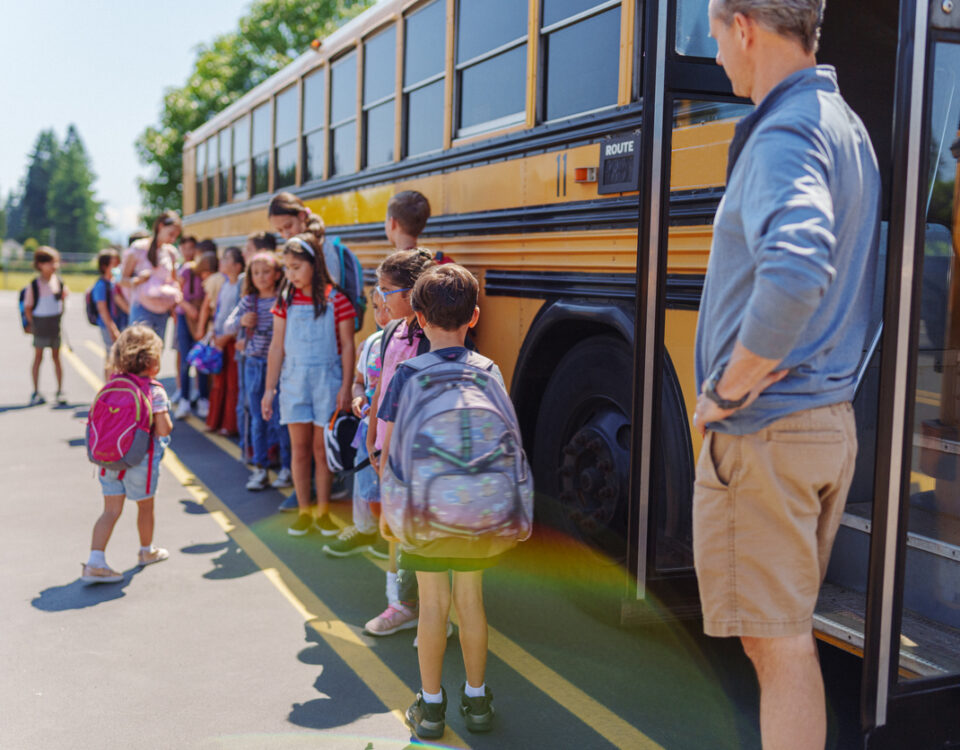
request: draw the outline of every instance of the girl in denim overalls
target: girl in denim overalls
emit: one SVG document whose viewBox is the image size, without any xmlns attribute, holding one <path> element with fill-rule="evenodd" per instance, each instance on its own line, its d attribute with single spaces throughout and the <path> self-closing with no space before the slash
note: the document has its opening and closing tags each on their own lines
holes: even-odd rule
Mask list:
<svg viewBox="0 0 960 750">
<path fill-rule="evenodd" d="M 298 518 L 288 530 L 291 535 L 303 536 L 314 526 L 325 536 L 333 536 L 340 531 L 327 514 L 332 476 L 327 465 L 323 440 L 323 428 L 337 411 L 349 412 L 354 356 L 354 309 L 348 299 L 334 287 L 327 272 L 322 253 L 322 240 L 310 232 L 293 236 L 283 247 L 287 284 L 274 310 L 274 329 L 268 357 L 266 383 L 261 408 L 264 420 L 269 421 L 273 411 L 273 400 L 279 382 L 280 423 L 288 426 L 291 443 L 291 466 L 299 511 Z M 313 519 L 310 512 L 311 461 L 316 467 L 317 517 Z"/>
</svg>

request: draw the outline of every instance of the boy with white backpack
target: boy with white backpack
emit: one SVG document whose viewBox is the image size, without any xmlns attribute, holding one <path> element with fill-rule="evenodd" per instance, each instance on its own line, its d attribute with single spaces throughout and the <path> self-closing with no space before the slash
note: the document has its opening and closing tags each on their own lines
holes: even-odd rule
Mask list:
<svg viewBox="0 0 960 750">
<path fill-rule="evenodd" d="M 459 709 L 470 732 L 490 731 L 493 718 L 492 693 L 486 686 L 487 624 L 482 595 L 482 571 L 495 565 L 502 554 L 531 534 L 533 515 L 533 485 L 513 407 L 506 392 L 499 369 L 491 360 L 465 348 L 466 332 L 478 322 L 478 282 L 470 272 L 455 263 L 429 268 L 416 281 L 410 301 L 431 347 L 430 352 L 405 361 L 398 368 L 380 402 L 378 415 L 387 425 L 380 464 L 382 513 L 380 524 L 383 537 L 401 543 L 401 568 L 416 571 L 420 594 L 418 641 L 422 687 L 405 716 L 417 735 L 425 740 L 441 738 L 445 728 L 446 693 L 440 685 L 450 599 L 456 607 L 467 679 L 460 691 Z"/>
<path fill-rule="evenodd" d="M 90 407 L 87 429 L 88 458 L 100 467 L 99 477 L 104 499 L 104 510 L 94 526 L 90 555 L 83 567 L 81 581 L 88 584 L 122 582 L 124 576 L 106 564 L 105 549 L 126 499 L 137 502 L 137 524 L 141 545 L 137 562 L 143 566 L 168 559 L 168 551 L 153 545 L 154 519 L 154 502 L 161 459 L 173 428 L 168 397 L 163 387 L 155 378 L 159 370 L 163 343 L 157 334 L 148 326 L 136 324 L 121 332 L 112 349 L 113 374 L 97 395 Z"/>
</svg>

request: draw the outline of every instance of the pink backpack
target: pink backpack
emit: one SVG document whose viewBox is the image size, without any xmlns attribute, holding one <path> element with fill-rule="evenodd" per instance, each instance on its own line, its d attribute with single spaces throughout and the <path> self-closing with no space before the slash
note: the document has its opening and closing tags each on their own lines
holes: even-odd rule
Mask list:
<svg viewBox="0 0 960 750">
<path fill-rule="evenodd" d="M 116 374 L 111 377 L 98 393 L 90 407 L 87 425 L 87 447 L 89 460 L 105 469 L 124 470 L 139 465 L 147 454 L 153 452 L 152 428 L 153 420 L 150 392 L 151 379 L 131 374 Z"/>
</svg>

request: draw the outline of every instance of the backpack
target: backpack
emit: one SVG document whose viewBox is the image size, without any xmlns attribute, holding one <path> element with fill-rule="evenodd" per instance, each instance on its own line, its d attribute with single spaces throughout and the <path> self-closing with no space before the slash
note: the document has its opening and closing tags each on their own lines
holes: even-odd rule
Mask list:
<svg viewBox="0 0 960 750">
<path fill-rule="evenodd" d="M 382 509 L 392 530 L 406 544 L 416 546 L 441 538 L 457 537 L 467 539 L 488 535 L 521 542 L 530 536 L 533 520 L 533 478 L 524 452 L 515 410 L 501 382 L 492 374 L 493 361 L 469 350 L 454 362 L 430 353 L 403 362 L 403 366 L 416 370 L 401 392 L 388 461 L 381 478 Z"/>
<path fill-rule="evenodd" d="M 131 374 L 116 374 L 111 377 L 98 393 L 90 407 L 87 425 L 87 450 L 89 460 L 105 469 L 124 470 L 139 465 L 147 454 L 153 452 L 153 442 L 151 432 L 153 421 L 150 393 L 151 379 Z"/>
<path fill-rule="evenodd" d="M 97 303 L 93 300 L 93 292 L 99 282 L 103 280 L 107 287 L 107 303 L 111 318 L 115 318 L 115 306 L 113 300 L 114 289 L 112 283 L 103 279 L 99 279 L 85 292 L 85 306 L 86 316 L 89 323 L 94 326 L 99 326 L 99 311 L 97 307 Z"/>
<path fill-rule="evenodd" d="M 341 241 L 339 235 L 324 240 L 325 243 L 330 242 L 334 252 L 339 261 L 340 275 L 337 285 L 349 300 L 356 311 L 355 330 L 359 331 L 362 327 L 367 304 L 363 289 L 363 269 L 356 255 L 345 245 Z"/>
<path fill-rule="evenodd" d="M 37 277 L 34 277 L 29 284 L 20 290 L 18 300 L 18 307 L 21 326 L 25 333 L 29 327 L 29 322 L 26 313 L 26 294 L 29 287 L 32 291 L 32 295 L 35 309 L 39 299 L 39 282 Z M 62 301 L 63 297 L 63 282 L 59 275 L 55 275 L 60 284 L 60 291 L 54 296 L 58 301 Z"/>
</svg>

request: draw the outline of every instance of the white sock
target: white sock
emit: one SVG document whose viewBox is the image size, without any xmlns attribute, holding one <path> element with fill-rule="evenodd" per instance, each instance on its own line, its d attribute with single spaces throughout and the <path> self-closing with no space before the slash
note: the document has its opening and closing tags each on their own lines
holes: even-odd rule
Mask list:
<svg viewBox="0 0 960 750">
<path fill-rule="evenodd" d="M 388 603 L 394 605 L 399 604 L 399 598 L 397 576 L 397 572 L 386 572 L 386 595 Z"/>
<path fill-rule="evenodd" d="M 485 694 L 485 682 L 479 687 L 474 687 L 467 681 L 465 684 L 464 692 L 467 697 L 474 698 L 483 697 Z"/>
<path fill-rule="evenodd" d="M 87 564 L 92 567 L 104 568 L 108 567 L 105 558 L 105 551 L 101 550 L 91 550 Z"/>
<path fill-rule="evenodd" d="M 144 553 L 144 554 L 152 552 L 154 548 L 152 544 L 150 545 L 145 547 L 141 546 L 140 548 L 140 552 Z"/>
<path fill-rule="evenodd" d="M 443 698 L 442 691 L 435 694 L 429 693 L 425 689 L 421 689 L 421 693 L 423 697 L 424 702 L 434 704 L 441 704 Z"/>
</svg>

